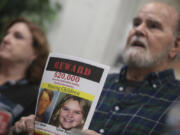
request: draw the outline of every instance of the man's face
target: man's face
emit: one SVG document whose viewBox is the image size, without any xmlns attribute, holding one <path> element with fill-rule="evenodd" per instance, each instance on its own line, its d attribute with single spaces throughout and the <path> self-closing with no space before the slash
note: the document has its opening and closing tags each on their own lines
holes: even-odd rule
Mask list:
<svg viewBox="0 0 180 135">
<path fill-rule="evenodd" d="M 164 5 L 156 5 L 152 3 L 151 3 L 142 8 L 136 17 L 134 18 L 133 23 L 133 27 L 130 32 L 128 38 L 126 46 L 123 52 L 124 52 L 123 56 L 124 60 L 129 66 L 142 67 L 148 67 L 167 62 L 169 53 L 173 45 L 174 41 L 174 25 L 177 21 L 170 19 L 171 12 L 164 7 Z"/>
</svg>

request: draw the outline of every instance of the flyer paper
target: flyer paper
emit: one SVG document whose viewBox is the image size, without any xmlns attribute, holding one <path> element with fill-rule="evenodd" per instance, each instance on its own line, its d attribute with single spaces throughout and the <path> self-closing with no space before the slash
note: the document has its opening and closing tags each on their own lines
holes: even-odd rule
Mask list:
<svg viewBox="0 0 180 135">
<path fill-rule="evenodd" d="M 71 135 L 72 133 L 71 131 L 74 129 L 82 130 L 83 129 L 88 129 L 91 120 L 105 81 L 110 67 L 89 60 L 66 55 L 58 54 L 51 53 L 48 58 L 43 75 L 41 83 L 39 90 L 39 93 L 37 101 L 36 112 L 35 131 L 35 135 Z"/>
</svg>

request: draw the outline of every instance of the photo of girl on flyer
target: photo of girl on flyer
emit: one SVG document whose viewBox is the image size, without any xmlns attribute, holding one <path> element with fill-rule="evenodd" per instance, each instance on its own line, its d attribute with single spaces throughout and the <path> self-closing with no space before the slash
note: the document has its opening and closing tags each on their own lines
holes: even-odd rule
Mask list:
<svg viewBox="0 0 180 135">
<path fill-rule="evenodd" d="M 59 128 L 65 129 L 66 130 L 70 130 L 74 128 L 78 129 L 82 129 L 82 128 L 84 124 L 88 113 L 90 108 L 90 103 L 89 101 L 76 96 L 70 95 L 65 95 L 60 102 L 56 107 L 52 115 L 50 122 L 50 124 L 55 126 Z"/>
</svg>

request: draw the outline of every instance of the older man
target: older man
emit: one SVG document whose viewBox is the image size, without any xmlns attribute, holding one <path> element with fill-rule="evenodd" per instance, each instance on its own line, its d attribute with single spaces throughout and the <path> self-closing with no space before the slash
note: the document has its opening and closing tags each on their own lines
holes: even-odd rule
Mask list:
<svg viewBox="0 0 180 135">
<path fill-rule="evenodd" d="M 176 56 L 179 51 L 180 45 L 180 34 L 179 23 L 180 19 L 176 10 L 168 4 L 158 2 L 145 5 L 139 12 L 133 21 L 133 28 L 130 30 L 126 46 L 123 52 L 123 57 L 126 67 L 122 68 L 120 74 L 114 74 L 109 76 L 107 80 L 93 118 L 91 124 L 90 129 L 105 135 L 160 135 L 165 128 L 165 120 L 169 107 L 180 95 L 180 82 L 176 80 L 173 71 L 169 66 Z M 89 130 L 85 132 L 94 135 L 98 133 Z"/>
<path fill-rule="evenodd" d="M 98 104 L 89 129 L 84 132 L 90 135 L 97 135 L 101 134 L 108 135 L 160 135 L 166 127 L 165 120 L 170 105 L 176 101 L 180 94 L 180 82 L 176 80 L 173 71 L 169 66 L 179 52 L 180 44 L 180 30 L 179 24 L 180 18 L 178 12 L 171 6 L 167 4 L 158 2 L 154 2 L 146 5 L 139 11 L 133 22 L 133 27 L 130 32 L 128 37 L 127 44 L 124 50 L 123 57 L 126 66 L 122 68 L 120 74 L 115 74 L 109 75 L 106 82 Z M 16 123 L 16 127 L 22 127 L 32 132 L 32 128 L 27 128 L 28 122 L 23 122 L 27 119 L 22 119 L 20 122 Z M 31 120 L 32 117 L 26 118 Z"/>
</svg>

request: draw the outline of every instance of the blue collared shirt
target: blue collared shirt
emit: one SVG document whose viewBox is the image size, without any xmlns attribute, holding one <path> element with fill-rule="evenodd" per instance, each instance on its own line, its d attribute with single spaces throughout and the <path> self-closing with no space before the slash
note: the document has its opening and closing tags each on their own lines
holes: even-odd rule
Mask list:
<svg viewBox="0 0 180 135">
<path fill-rule="evenodd" d="M 127 67 L 123 67 L 120 74 L 112 74 L 108 76 L 99 101 L 94 115 L 90 125 L 90 129 L 95 130 L 100 133 L 104 135 L 159 135 L 163 132 L 166 127 L 166 116 L 172 103 L 176 102 L 180 96 L 180 82 L 175 79 L 174 73 L 171 69 L 164 71 L 156 73 L 152 73 L 148 75 L 145 79 L 137 84 L 132 90 L 127 93 L 125 92 L 127 85 L 127 80 L 125 79 L 126 75 Z"/>
</svg>

